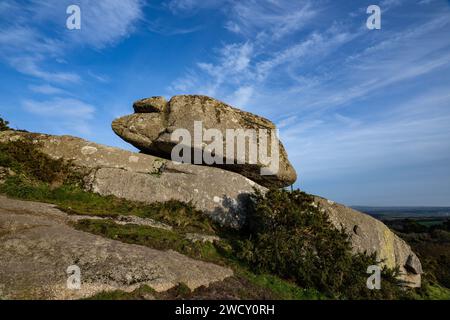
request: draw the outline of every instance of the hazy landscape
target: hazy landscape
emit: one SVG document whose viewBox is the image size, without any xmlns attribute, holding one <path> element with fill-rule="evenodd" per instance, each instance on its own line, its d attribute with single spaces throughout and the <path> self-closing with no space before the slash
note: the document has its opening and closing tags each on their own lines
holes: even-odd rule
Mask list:
<svg viewBox="0 0 450 320">
<path fill-rule="evenodd" d="M 421 218 L 434 219 L 432 218 L 443 219 L 450 218 L 450 207 L 382 207 L 360 206 L 351 206 L 355 209 L 371 215 L 382 220 L 394 219 L 403 218 Z"/>
</svg>

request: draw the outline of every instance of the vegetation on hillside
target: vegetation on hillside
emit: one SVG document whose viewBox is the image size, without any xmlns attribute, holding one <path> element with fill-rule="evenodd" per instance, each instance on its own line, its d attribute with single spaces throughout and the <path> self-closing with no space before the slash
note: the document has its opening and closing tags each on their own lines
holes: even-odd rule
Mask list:
<svg viewBox="0 0 450 320">
<path fill-rule="evenodd" d="M 14 172 L 22 174 L 22 177 L 45 183 L 54 184 L 70 183 L 75 182 L 76 175 L 70 164 L 58 159 L 52 159 L 47 156 L 38 150 L 37 144 L 33 143 L 31 140 L 21 140 L 0 144 L 0 166 L 7 167 L 14 171 Z"/>
<path fill-rule="evenodd" d="M 9 124 L 9 122 L 0 117 L 0 131 L 3 131 L 10 130 L 12 129 L 8 126 Z"/>
<path fill-rule="evenodd" d="M 352 254 L 349 236 L 344 232 L 334 228 L 325 212 L 315 205 L 313 197 L 300 191 L 271 190 L 264 195 L 256 192 L 253 198 L 253 208 L 249 211 L 247 232 L 249 236 L 242 244 L 241 249 L 238 253 L 254 270 L 275 274 L 287 279 L 291 279 L 301 286 L 308 288 L 314 288 L 334 298 L 355 299 L 367 299 L 371 298 L 394 299 L 404 296 L 396 279 L 396 270 L 391 270 L 384 268 L 382 273 L 383 283 L 381 290 L 368 290 L 366 286 L 367 275 L 366 271 L 368 266 L 378 264 L 375 255 Z"/>
<path fill-rule="evenodd" d="M 134 215 L 163 222 L 172 226 L 173 230 L 163 230 L 147 226 L 131 225 L 119 225 L 108 219 L 100 220 L 86 219 L 78 221 L 75 228 L 124 242 L 143 245 L 158 249 L 171 249 L 198 259 L 229 266 L 235 271 L 235 277 L 208 290 L 204 288 L 197 293 L 183 292 L 174 295 L 182 298 L 203 297 L 217 298 L 324 299 L 381 299 L 426 298 L 442 293 L 437 289 L 414 293 L 399 289 L 395 270 L 383 269 L 382 290 L 367 290 L 367 266 L 379 263 L 374 256 L 352 254 L 349 236 L 332 226 L 326 214 L 313 204 L 312 197 L 300 191 L 271 190 L 265 195 L 256 192 L 249 210 L 246 228 L 239 232 L 223 229 L 189 204 L 173 201 L 149 205 L 111 197 L 105 197 L 82 190 L 83 173 L 76 170 L 71 163 L 50 158 L 38 150 L 37 146 L 30 138 L 19 141 L 0 144 L 0 167 L 8 167 L 16 173 L 8 177 L 0 185 L 0 193 L 13 197 L 57 204 L 63 210 L 70 214 L 101 216 L 107 218 L 122 215 Z M 188 232 L 219 235 L 222 240 L 211 243 L 192 242 L 185 237 Z M 105 293 L 97 298 L 128 298 L 128 294 L 120 292 Z M 134 293 L 131 298 L 151 294 L 145 288 Z"/>
<path fill-rule="evenodd" d="M 426 219 L 405 219 L 389 220 L 385 221 L 397 234 L 410 244 L 412 248 L 421 260 L 424 271 L 422 288 L 419 292 L 422 298 L 431 299 L 450 299 L 450 219 L 441 219 L 441 223 L 428 224 Z"/>
<path fill-rule="evenodd" d="M 74 172 L 72 164 L 50 158 L 38 150 L 37 146 L 30 138 L 25 140 L 6 143 L 0 143 L 0 167 L 10 167 L 15 173 L 0 184 L 0 192 L 10 197 L 56 204 L 61 209 L 69 214 L 87 215 L 113 218 L 122 215 L 133 215 L 145 218 L 151 218 L 173 226 L 173 231 L 169 231 L 145 226 L 131 225 L 120 225 L 108 220 L 85 219 L 78 222 L 76 228 L 125 242 L 139 244 L 161 249 L 171 249 L 196 258 L 221 264 L 229 264 L 235 271 L 236 276 L 224 283 L 215 285 L 209 290 L 200 287 L 199 294 L 212 298 L 230 297 L 244 299 L 314 299 L 325 297 L 314 290 L 305 290 L 292 283 L 267 274 L 254 274 L 234 260 L 225 258 L 230 252 L 230 246 L 225 243 L 193 243 L 185 238 L 185 233 L 192 232 L 211 234 L 217 232 L 218 228 L 208 217 L 195 209 L 189 204 L 173 201 L 162 203 L 146 204 L 124 200 L 111 196 L 105 197 L 82 190 L 82 177 L 79 172 Z M 98 296 L 99 299 L 134 299 L 142 296 L 144 289 L 131 293 L 117 291 L 110 293 L 106 292 Z M 197 292 L 179 296 L 179 298 L 197 297 Z M 175 298 L 179 295 L 170 295 L 166 298 Z M 41 167 L 43 171 L 36 170 Z"/>
<path fill-rule="evenodd" d="M 83 180 L 82 173 L 77 171 L 71 164 L 60 159 L 53 159 L 38 150 L 38 144 L 33 143 L 32 139 L 26 139 L 7 143 L 0 143 L 0 166 L 9 168 L 18 174 L 8 178 L 4 184 L 0 186 L 0 191 L 12 197 L 57 204 L 61 209 L 71 214 L 93 215 L 107 217 L 115 217 L 121 215 L 133 215 L 145 218 L 151 218 L 171 225 L 175 228 L 185 231 L 193 232 L 214 233 L 213 223 L 209 219 L 190 204 L 173 200 L 162 203 L 146 204 L 121 199 L 111 196 L 104 197 L 93 193 L 87 192 L 82 189 Z"/>
</svg>

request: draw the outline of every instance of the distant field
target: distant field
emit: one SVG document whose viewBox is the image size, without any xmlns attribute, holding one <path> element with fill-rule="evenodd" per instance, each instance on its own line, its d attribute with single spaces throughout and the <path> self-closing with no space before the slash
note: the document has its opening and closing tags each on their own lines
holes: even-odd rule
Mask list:
<svg viewBox="0 0 450 320">
<path fill-rule="evenodd" d="M 354 209 L 368 214 L 378 219 L 383 220 L 411 218 L 425 218 L 427 219 L 419 219 L 425 222 L 425 220 L 429 223 L 440 223 L 443 219 L 450 218 L 450 207 L 373 207 L 357 206 L 353 206 Z"/>
</svg>

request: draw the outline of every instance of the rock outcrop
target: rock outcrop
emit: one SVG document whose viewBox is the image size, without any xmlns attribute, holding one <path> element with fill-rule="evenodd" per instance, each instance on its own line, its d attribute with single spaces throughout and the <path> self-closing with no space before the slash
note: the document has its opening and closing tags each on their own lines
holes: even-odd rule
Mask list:
<svg viewBox="0 0 450 320">
<path fill-rule="evenodd" d="M 149 203 L 156 202 L 164 202 L 172 199 L 184 202 L 190 202 L 198 209 L 209 215 L 213 220 L 229 227 L 238 228 L 245 222 L 245 214 L 249 195 L 257 188 L 264 192 L 265 189 L 247 178 L 236 173 L 222 170 L 214 167 L 198 166 L 187 164 L 175 164 L 171 161 L 149 155 L 131 152 L 86 141 L 82 139 L 69 136 L 56 136 L 10 131 L 0 132 L 0 142 L 13 141 L 25 138 L 32 139 L 39 147 L 41 151 L 53 158 L 63 159 L 72 163 L 86 174 L 86 189 L 101 195 L 112 195 L 122 198 Z"/>
<path fill-rule="evenodd" d="M 297 178 L 295 170 L 290 163 L 286 152 L 280 141 L 274 136 L 279 146 L 279 167 L 269 175 L 261 175 L 261 168 L 266 166 L 258 156 L 257 161 L 251 162 L 249 156 L 249 148 L 245 147 L 245 162 L 241 164 L 231 162 L 238 158 L 237 151 L 237 140 L 233 140 L 234 152 L 227 153 L 228 144 L 230 140 L 226 141 L 226 130 L 253 129 L 259 134 L 260 130 L 266 130 L 269 135 L 267 141 L 267 151 L 270 157 L 272 144 L 272 130 L 276 129 L 272 122 L 259 116 L 234 108 L 224 103 L 209 97 L 193 95 L 174 96 L 168 103 L 161 97 L 155 97 L 141 100 L 134 103 L 135 114 L 126 116 L 115 120 L 112 125 L 114 132 L 126 141 L 130 143 L 145 153 L 161 157 L 170 160 L 172 150 L 178 142 L 172 141 L 171 137 L 173 132 L 178 129 L 186 129 L 194 137 L 194 121 L 201 121 L 203 129 L 217 129 L 223 137 L 224 148 L 220 150 L 214 150 L 214 156 L 222 159 L 222 164 L 217 163 L 207 164 L 238 173 L 266 187 L 284 187 L 293 184 Z M 203 152 L 208 144 L 194 145 L 194 139 L 190 143 L 192 150 L 199 149 Z M 262 148 L 259 137 L 256 141 L 258 148 Z M 201 164 L 206 165 L 203 161 Z"/>
<path fill-rule="evenodd" d="M 318 197 L 315 197 L 316 202 L 328 215 L 332 223 L 338 228 L 343 228 L 347 233 L 351 235 L 352 248 L 354 252 L 362 253 L 366 252 L 369 254 L 376 253 L 378 258 L 385 265 L 391 268 L 399 266 L 402 280 L 407 281 L 407 286 L 414 287 L 420 287 L 421 281 L 422 267 L 420 261 L 409 245 L 403 240 L 396 235 L 384 224 L 380 221 L 368 215 L 329 200 Z"/>
<path fill-rule="evenodd" d="M 12 200 L 0 195 L 0 299 L 77 299 L 91 296 L 102 291 L 122 290 L 129 292 L 145 284 L 157 291 L 165 291 L 182 282 L 193 290 L 201 286 L 207 286 L 211 283 L 223 280 L 233 275 L 232 270 L 213 264 L 195 260 L 173 251 L 161 251 L 142 246 L 128 244 L 75 230 L 67 224 L 68 220 L 67 216 L 52 205 L 26 201 Z M 80 268 L 81 287 L 77 290 L 69 289 L 67 285 L 68 276 L 67 268 L 74 265 Z"/>
<path fill-rule="evenodd" d="M 34 134 L 12 131 L 0 132 L 0 142 L 13 141 L 25 138 L 33 139 L 44 153 L 54 158 L 61 158 L 72 162 L 74 166 L 85 172 L 87 190 L 104 195 L 112 195 L 130 200 L 149 203 L 167 201 L 173 199 L 185 202 L 190 202 L 198 209 L 206 213 L 214 220 L 228 227 L 240 228 L 245 221 L 249 194 L 256 188 L 264 193 L 267 189 L 236 173 L 212 167 L 183 164 L 175 164 L 170 161 L 153 156 L 100 145 L 70 136 L 53 136 L 41 134 Z M 381 222 L 365 214 L 316 196 L 316 202 L 328 215 L 336 228 L 344 228 L 352 237 L 352 247 L 355 252 L 377 253 L 378 257 L 389 267 L 399 266 L 403 278 L 413 287 L 420 286 L 422 268 L 419 260 L 407 243 L 402 240 Z"/>
</svg>

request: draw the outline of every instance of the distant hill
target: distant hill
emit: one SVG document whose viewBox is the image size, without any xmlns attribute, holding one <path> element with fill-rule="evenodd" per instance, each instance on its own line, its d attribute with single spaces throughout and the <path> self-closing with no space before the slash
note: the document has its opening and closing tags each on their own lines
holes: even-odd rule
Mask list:
<svg viewBox="0 0 450 320">
<path fill-rule="evenodd" d="M 376 218 L 382 219 L 405 218 L 409 217 L 413 218 L 430 217 L 437 217 L 441 218 L 450 217 L 450 207 L 380 207 L 358 206 L 352 206 L 353 209 L 366 213 Z"/>
</svg>

